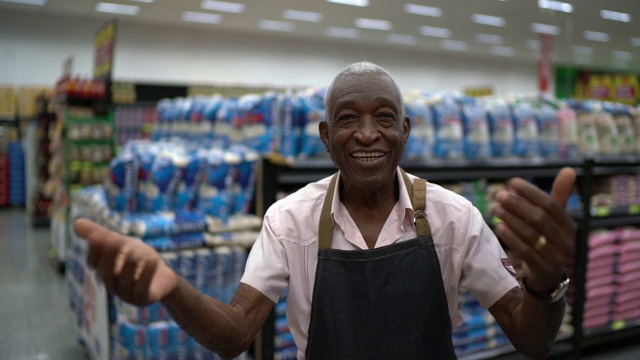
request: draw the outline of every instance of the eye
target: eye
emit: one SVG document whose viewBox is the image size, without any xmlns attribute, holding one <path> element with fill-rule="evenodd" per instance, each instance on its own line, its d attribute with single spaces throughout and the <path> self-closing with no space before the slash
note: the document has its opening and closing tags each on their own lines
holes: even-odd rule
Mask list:
<svg viewBox="0 0 640 360">
<path fill-rule="evenodd" d="M 340 122 L 344 121 L 355 120 L 356 118 L 357 117 L 353 114 L 347 113 L 348 114 L 343 114 L 338 116 L 337 121 Z"/>
</svg>

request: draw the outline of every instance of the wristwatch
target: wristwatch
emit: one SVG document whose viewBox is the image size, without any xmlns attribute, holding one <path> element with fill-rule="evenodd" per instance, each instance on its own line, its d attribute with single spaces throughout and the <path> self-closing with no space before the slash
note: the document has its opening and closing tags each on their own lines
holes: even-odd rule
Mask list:
<svg viewBox="0 0 640 360">
<path fill-rule="evenodd" d="M 554 289 L 549 292 L 541 292 L 533 289 L 529 287 L 526 275 L 521 279 L 526 291 L 535 298 L 549 303 L 553 303 L 561 299 L 565 294 L 568 288 L 570 281 L 568 277 L 565 272 L 564 278 Z"/>
</svg>

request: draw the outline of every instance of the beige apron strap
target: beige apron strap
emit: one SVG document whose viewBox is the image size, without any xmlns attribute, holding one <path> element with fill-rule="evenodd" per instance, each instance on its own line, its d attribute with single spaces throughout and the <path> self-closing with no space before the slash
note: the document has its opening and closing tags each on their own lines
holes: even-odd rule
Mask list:
<svg viewBox="0 0 640 360">
<path fill-rule="evenodd" d="M 416 178 L 412 184 L 404 170 L 400 169 L 408 193 L 411 194 L 411 201 L 414 211 L 414 223 L 418 237 L 425 236 L 432 236 L 431 228 L 426 216 L 426 180 L 418 178 Z"/>
<path fill-rule="evenodd" d="M 319 249 L 331 249 L 332 245 L 333 231 L 333 222 L 331 217 L 331 213 L 332 201 L 334 196 L 335 188 L 339 173 L 335 173 L 330 182 L 329 187 L 326 193 L 321 213 L 319 227 Z"/>
</svg>

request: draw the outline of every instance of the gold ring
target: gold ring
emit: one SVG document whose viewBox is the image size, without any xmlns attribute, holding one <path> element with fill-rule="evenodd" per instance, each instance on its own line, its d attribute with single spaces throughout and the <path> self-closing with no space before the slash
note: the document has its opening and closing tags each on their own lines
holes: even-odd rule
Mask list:
<svg viewBox="0 0 640 360">
<path fill-rule="evenodd" d="M 547 242 L 546 238 L 544 236 L 540 236 L 537 240 L 534 246 L 535 250 L 539 250 L 546 246 Z"/>
</svg>

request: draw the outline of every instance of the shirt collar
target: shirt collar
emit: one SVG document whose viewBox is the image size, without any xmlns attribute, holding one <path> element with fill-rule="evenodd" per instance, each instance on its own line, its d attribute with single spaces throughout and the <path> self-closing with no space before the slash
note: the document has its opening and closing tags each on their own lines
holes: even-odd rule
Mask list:
<svg viewBox="0 0 640 360">
<path fill-rule="evenodd" d="M 408 219 L 406 218 L 413 219 L 414 211 L 411 203 L 411 199 L 403 179 L 402 174 L 399 167 L 397 167 L 396 172 L 396 177 L 398 181 L 399 187 L 399 199 L 395 206 L 399 205 L 401 209 L 404 209 L 404 220 Z M 332 220 L 334 227 L 336 223 L 335 219 L 336 209 L 341 209 L 340 196 L 339 197 L 340 175 L 339 178 L 335 185 L 334 193 L 332 201 L 331 214 Z"/>
</svg>

